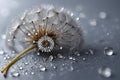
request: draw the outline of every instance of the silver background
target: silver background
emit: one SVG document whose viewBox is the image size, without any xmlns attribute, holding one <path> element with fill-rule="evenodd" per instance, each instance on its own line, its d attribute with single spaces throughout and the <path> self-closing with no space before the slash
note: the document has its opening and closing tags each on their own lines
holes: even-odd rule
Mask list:
<svg viewBox="0 0 120 80">
<path fill-rule="evenodd" d="M 90 49 L 88 48 L 93 49 L 95 54 L 91 56 L 82 55 L 82 57 L 86 57 L 86 61 L 81 61 L 77 63 L 74 63 L 73 67 L 74 65 L 75 70 L 79 70 L 78 72 L 76 71 L 68 72 L 63 75 L 57 75 L 51 78 L 53 79 L 50 80 L 107 80 L 107 79 L 100 76 L 97 71 L 98 71 L 99 68 L 103 66 L 107 66 L 111 68 L 112 70 L 112 74 L 111 78 L 108 78 L 108 80 L 120 80 L 120 49 L 119 51 L 120 45 L 120 36 L 119 38 L 120 32 L 120 22 L 115 20 L 120 19 L 120 0 L 0 0 L 0 11 L 2 11 L 0 14 L 0 34 L 5 34 L 6 30 L 14 16 L 15 16 L 27 9 L 31 8 L 33 6 L 44 4 L 51 4 L 55 5 L 69 9 L 75 13 L 76 13 L 76 9 L 75 11 L 76 6 L 80 5 L 84 9 L 81 11 L 85 13 L 87 17 L 84 19 L 80 19 L 81 21 L 82 28 L 85 33 L 84 34 L 84 41 L 85 39 L 84 48 L 85 50 Z M 17 78 L 10 78 L 12 77 L 5 79 L 3 77 L 1 73 L 0 75 L 0 80 L 46 80 L 50 79 L 47 77 L 49 76 L 46 71 L 41 79 L 38 75 L 26 76 L 21 76 Z M 105 56 L 103 52 L 105 46 L 109 46 L 113 48 L 114 50 L 115 55 L 111 57 Z M 98 14 L 102 11 L 103 11 L 107 13 L 107 18 L 104 20 L 99 19 Z M 96 19 L 97 21 L 97 26 L 93 27 L 90 26 L 88 22 L 91 19 Z M 3 44 L 1 41 L 0 45 L 1 43 L 0 47 L 3 48 Z M 1 58 L 0 60 L 0 65 L 3 60 Z M 108 32 L 111 35 L 107 35 Z M 54 72 L 57 74 L 60 72 Z M 104 25 L 104 27 L 100 27 L 103 25 Z"/>
</svg>

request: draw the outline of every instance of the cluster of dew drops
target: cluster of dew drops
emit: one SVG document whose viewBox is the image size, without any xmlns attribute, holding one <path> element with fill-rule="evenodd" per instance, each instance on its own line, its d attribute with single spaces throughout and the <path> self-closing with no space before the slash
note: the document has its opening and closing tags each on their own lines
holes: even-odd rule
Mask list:
<svg viewBox="0 0 120 80">
<path fill-rule="evenodd" d="M 21 74 L 20 70 L 21 71 L 22 71 L 24 75 L 29 75 L 27 74 L 35 75 L 36 72 L 33 70 L 29 70 L 25 69 L 26 67 L 24 66 L 31 66 L 32 69 L 34 66 L 35 65 L 39 67 L 40 72 L 44 72 L 48 70 L 47 66 L 46 65 L 36 65 L 37 63 L 37 58 L 34 58 L 34 64 L 32 64 L 26 60 L 27 61 L 23 63 L 25 64 L 17 65 L 18 68 L 19 66 L 19 70 L 17 67 L 17 71 L 13 66 L 11 69 L 11 76 L 14 77 L 19 77 Z M 63 66 L 59 67 L 61 69 L 59 70 L 64 71 L 64 67 L 66 67 L 66 70 L 69 71 L 73 71 L 74 69 L 73 65 L 71 64 L 74 62 L 76 62 L 77 57 L 82 57 L 82 58 L 83 61 L 87 61 L 87 58 L 85 57 L 80 56 L 82 55 L 80 53 L 76 51 L 75 53 L 74 51 L 74 55 L 78 56 L 76 57 L 72 56 L 68 56 L 67 58 L 61 54 L 57 54 L 57 58 L 64 60 L 66 60 L 66 59 L 70 61 L 68 62 L 62 61 L 62 65 Z M 100 67 L 97 72 L 98 72 L 98 74 L 102 76 L 107 78 L 111 77 L 112 73 L 111 68 L 107 67 Z M 6 63 L 7 62 L 13 58 L 16 54 L 16 52 L 15 54 L 13 50 L 9 56 L 7 53 L 8 52 L 5 52 L 3 48 L 0 48 L 0 57 L 2 56 L 5 61 L 6 59 Z M 85 13 L 82 12 L 82 8 L 81 6 L 77 6 L 76 9 L 77 12 L 79 12 L 79 16 L 75 19 L 79 21 L 80 19 L 85 18 L 87 17 Z M 109 56 L 113 56 L 114 53 L 113 48 L 108 46 L 109 47 L 105 47 L 103 52 L 105 56 L 106 55 Z M 102 19 L 106 19 L 107 15 L 107 13 L 105 12 L 100 12 L 98 15 L 99 18 Z M 88 22 L 90 26 L 96 26 L 97 24 L 97 23 L 96 19 L 90 19 L 92 20 L 88 20 L 90 21 Z M 90 49 L 86 51 L 85 54 L 95 55 L 94 54 L 94 50 Z M 0 37 L 0 41 L 4 41 L 6 39 L 6 35 L 5 34 L 1 34 Z M 49 55 L 49 61 L 52 62 L 54 62 L 55 57 L 51 55 L 50 57 Z M 48 66 L 51 65 L 54 70 L 58 68 L 55 64 L 52 64 L 50 63 Z M 73 16 L 74 14 L 72 13 L 69 15 Z M 41 53 L 37 53 L 37 56 L 41 55 L 39 54 Z M 64 47 L 60 47 L 61 51 L 63 48 Z M 31 57 L 31 61 L 33 58 L 34 57 Z M 69 70 L 67 70 L 68 68 L 69 65 Z M 64 9 L 63 7 L 62 9 Z"/>
</svg>

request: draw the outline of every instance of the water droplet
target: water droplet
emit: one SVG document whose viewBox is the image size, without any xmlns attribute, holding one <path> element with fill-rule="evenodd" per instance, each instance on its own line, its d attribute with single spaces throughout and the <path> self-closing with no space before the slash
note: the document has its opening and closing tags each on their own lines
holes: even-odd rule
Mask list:
<svg viewBox="0 0 120 80">
<path fill-rule="evenodd" d="M 77 21 L 80 20 L 78 16 L 76 19 Z"/>
<path fill-rule="evenodd" d="M 20 70 L 23 70 L 23 67 L 19 67 Z"/>
<path fill-rule="evenodd" d="M 104 54 L 108 56 L 112 56 L 114 53 L 113 48 L 111 47 L 105 47 L 104 52 Z"/>
<path fill-rule="evenodd" d="M 70 16 L 73 16 L 75 14 L 71 13 Z"/>
<path fill-rule="evenodd" d="M 23 64 L 28 65 L 28 63 L 26 62 Z"/>
<path fill-rule="evenodd" d="M 85 59 L 87 58 L 82 58 L 83 61 L 87 60 Z"/>
<path fill-rule="evenodd" d="M 97 25 L 97 21 L 95 19 L 91 19 L 89 22 L 90 26 L 94 26 L 93 27 Z"/>
<path fill-rule="evenodd" d="M 49 55 L 49 60 L 52 61 L 53 61 L 54 57 L 51 55 L 50 57 Z"/>
<path fill-rule="evenodd" d="M 99 15 L 100 19 L 106 19 L 107 15 L 106 12 L 100 12 Z"/>
<path fill-rule="evenodd" d="M 0 54 L 3 55 L 5 52 L 2 50 L 0 50 Z"/>
<path fill-rule="evenodd" d="M 61 51 L 63 48 L 64 47 L 60 47 Z"/>
<path fill-rule="evenodd" d="M 38 51 L 37 53 L 38 57 L 40 54 Z"/>
<path fill-rule="evenodd" d="M 11 72 L 12 77 L 17 77 L 21 75 L 17 72 L 13 72 L 12 74 Z"/>
<path fill-rule="evenodd" d="M 70 61 L 71 60 L 75 60 L 73 61 L 77 60 L 73 57 L 69 56 Z"/>
<path fill-rule="evenodd" d="M 45 67 L 41 67 L 40 70 L 40 71 L 44 71 L 42 72 L 46 71 L 46 68 Z"/>
<path fill-rule="evenodd" d="M 28 72 L 26 71 L 23 73 L 26 75 L 28 75 Z"/>
<path fill-rule="evenodd" d="M 30 73 L 33 75 L 36 73 L 32 72 Z"/>
<path fill-rule="evenodd" d="M 65 58 L 60 54 L 56 55 L 59 57 L 57 58 L 63 59 L 61 58 Z"/>
<path fill-rule="evenodd" d="M 100 68 L 99 67 L 98 72 L 101 76 L 108 78 L 111 77 L 112 73 L 111 74 L 111 69 L 109 68 Z"/>
</svg>

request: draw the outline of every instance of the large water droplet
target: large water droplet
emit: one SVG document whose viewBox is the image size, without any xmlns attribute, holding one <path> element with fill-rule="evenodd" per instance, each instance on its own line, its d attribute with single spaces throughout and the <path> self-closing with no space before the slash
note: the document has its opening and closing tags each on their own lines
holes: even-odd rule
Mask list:
<svg viewBox="0 0 120 80">
<path fill-rule="evenodd" d="M 112 73 L 111 74 L 111 69 L 109 68 L 100 68 L 99 67 L 98 72 L 101 76 L 108 78 L 111 77 Z"/>
<path fill-rule="evenodd" d="M 112 56 L 114 53 L 113 48 L 111 47 L 105 47 L 104 52 L 104 54 L 108 56 Z"/>
</svg>

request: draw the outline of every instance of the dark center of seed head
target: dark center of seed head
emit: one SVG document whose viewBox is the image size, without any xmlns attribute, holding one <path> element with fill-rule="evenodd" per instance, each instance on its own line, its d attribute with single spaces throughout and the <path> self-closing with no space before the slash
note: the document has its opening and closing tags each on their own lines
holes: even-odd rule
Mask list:
<svg viewBox="0 0 120 80">
<path fill-rule="evenodd" d="M 42 42 L 42 46 L 45 47 L 51 46 L 50 45 L 49 41 L 45 40 L 43 41 Z"/>
</svg>

